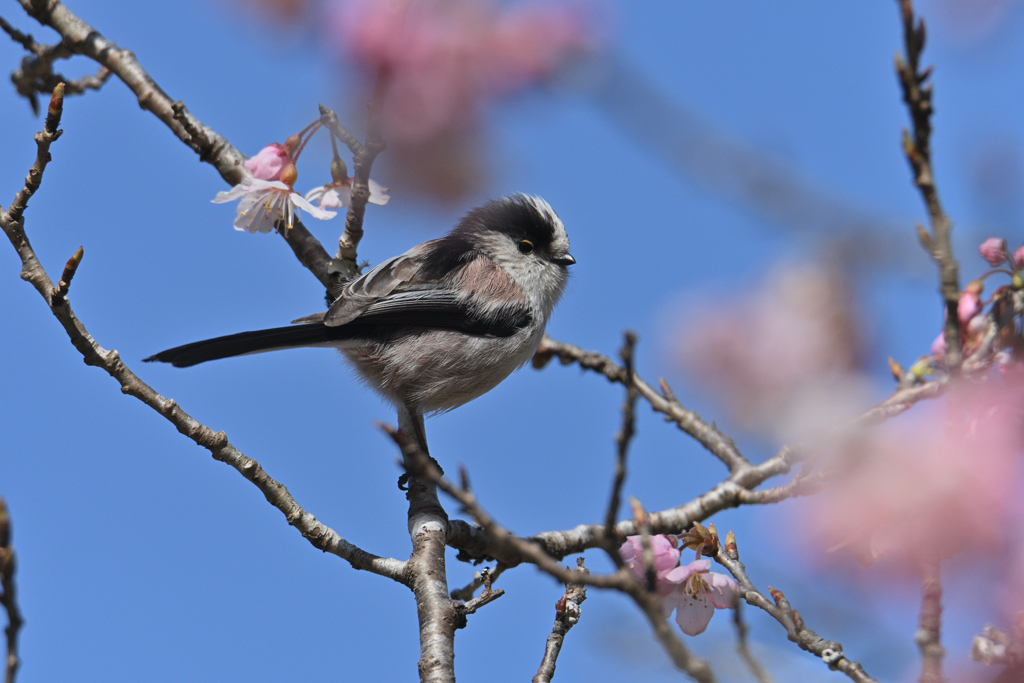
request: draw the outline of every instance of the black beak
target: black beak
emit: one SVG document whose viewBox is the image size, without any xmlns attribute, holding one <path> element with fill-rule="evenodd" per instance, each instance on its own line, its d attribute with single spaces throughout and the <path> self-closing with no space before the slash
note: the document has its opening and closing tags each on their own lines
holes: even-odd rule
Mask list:
<svg viewBox="0 0 1024 683">
<path fill-rule="evenodd" d="M 568 253 L 564 254 L 564 255 L 553 258 L 552 261 L 557 264 L 561 266 L 567 266 L 572 265 L 576 263 L 576 261 L 572 255 Z"/>
</svg>

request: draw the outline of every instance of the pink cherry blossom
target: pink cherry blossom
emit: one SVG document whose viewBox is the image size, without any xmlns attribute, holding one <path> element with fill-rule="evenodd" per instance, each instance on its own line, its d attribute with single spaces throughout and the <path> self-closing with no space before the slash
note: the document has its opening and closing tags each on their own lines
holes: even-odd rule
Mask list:
<svg viewBox="0 0 1024 683">
<path fill-rule="evenodd" d="M 1023 245 L 1013 252 L 1012 257 L 1013 263 L 1016 269 L 1020 269 L 1024 268 L 1024 245 Z"/>
<path fill-rule="evenodd" d="M 257 179 L 268 181 L 276 181 L 281 179 L 282 172 L 286 166 L 293 163 L 292 157 L 283 145 L 272 143 L 261 150 L 254 156 L 250 158 L 244 163 L 244 167 Z"/>
<path fill-rule="evenodd" d="M 664 598 L 676 588 L 672 583 L 665 580 L 666 575 L 679 565 L 680 552 L 665 535 L 654 535 L 649 538 L 653 555 L 653 564 L 656 575 L 655 591 Z M 619 548 L 619 555 L 638 581 L 646 584 L 646 571 L 643 558 L 643 544 L 640 536 L 628 536 L 626 542 Z M 671 613 L 670 609 L 666 615 Z"/>
<path fill-rule="evenodd" d="M 1007 257 L 1007 245 L 1005 239 L 990 237 L 983 242 L 979 247 L 979 251 L 981 255 L 992 267 L 996 267 L 1005 261 Z"/>
<path fill-rule="evenodd" d="M 948 557 L 960 552 L 997 552 L 1003 549 L 1018 506 L 1017 497 L 1024 478 L 1024 464 L 1020 457 L 1024 444 L 1024 387 L 994 374 L 975 384 L 958 383 L 940 404 L 920 405 L 911 413 L 833 444 L 829 490 L 810 500 L 795 523 L 808 525 L 825 547 L 849 547 L 865 565 L 886 554 L 896 553 L 903 558 Z"/>
<path fill-rule="evenodd" d="M 666 575 L 665 580 L 678 586 L 671 596 L 675 598 L 676 620 L 682 631 L 688 635 L 695 636 L 703 632 L 707 627 L 716 609 L 733 608 L 740 594 L 739 585 L 732 577 L 710 571 L 711 560 L 702 559 L 674 569 Z"/>
<path fill-rule="evenodd" d="M 421 0 L 413 4 L 381 2 L 377 0 L 354 0 L 339 6 L 335 42 L 370 74 L 388 73 L 384 113 L 389 142 L 420 142 L 437 137 L 441 132 L 473 123 L 484 101 L 544 78 L 574 54 L 588 50 L 591 42 L 585 31 L 581 13 L 569 7 L 537 3 L 510 5 L 487 2 L 448 2 L 440 0 Z"/>
<path fill-rule="evenodd" d="M 958 304 L 958 317 L 961 325 L 965 325 L 982 310 L 982 306 L 979 295 L 971 291 L 964 291 L 961 294 Z"/>
<path fill-rule="evenodd" d="M 351 202 L 351 195 L 353 178 L 348 178 L 343 181 L 329 183 L 309 191 L 305 197 L 307 201 L 316 202 L 322 209 L 335 209 L 347 207 Z M 368 182 L 370 192 L 369 203 L 382 206 L 387 204 L 390 199 L 389 190 L 370 178 Z"/>
<path fill-rule="evenodd" d="M 234 224 L 236 230 L 267 233 L 274 229 L 278 222 L 282 222 L 285 231 L 292 228 L 300 210 L 305 210 L 313 217 L 322 220 L 336 217 L 336 212 L 324 210 L 313 205 L 287 185 L 279 180 L 269 181 L 251 177 L 245 177 L 242 182 L 229 190 L 218 193 L 213 202 L 218 203 L 240 200 Z"/>
</svg>

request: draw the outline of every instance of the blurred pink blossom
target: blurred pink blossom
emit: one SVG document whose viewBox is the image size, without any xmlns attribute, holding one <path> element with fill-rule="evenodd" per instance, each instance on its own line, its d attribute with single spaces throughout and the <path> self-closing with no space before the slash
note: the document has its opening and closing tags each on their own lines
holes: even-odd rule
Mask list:
<svg viewBox="0 0 1024 683">
<path fill-rule="evenodd" d="M 261 150 L 254 156 L 245 161 L 244 166 L 256 179 L 271 181 L 280 180 L 282 172 L 286 166 L 293 163 L 292 157 L 283 145 L 272 143 Z"/>
<path fill-rule="evenodd" d="M 810 499 L 811 514 L 800 515 L 812 526 L 812 533 L 827 545 L 849 546 L 866 565 L 885 554 L 897 552 L 908 558 L 945 557 L 964 551 L 975 553 L 1003 549 L 1015 523 L 1016 500 L 1024 471 L 1024 403 L 1021 388 L 991 376 L 977 386 L 957 385 L 940 406 L 918 406 L 914 412 L 833 445 L 835 453 L 827 468 L 832 483 L 825 493 Z"/>
<path fill-rule="evenodd" d="M 769 431 L 773 437 L 791 439 L 793 430 L 800 431 L 810 422 L 831 421 L 849 408 L 838 404 L 858 395 L 851 385 L 860 383 L 858 368 L 861 355 L 861 322 L 857 319 L 841 269 L 815 265 L 788 266 L 770 273 L 763 281 L 747 287 L 742 295 L 730 298 L 720 297 L 679 313 L 675 359 L 703 389 L 717 396 L 741 424 L 750 429 Z M 821 400 L 824 393 L 834 400 L 827 404 Z"/>
<path fill-rule="evenodd" d="M 477 118 L 481 104 L 487 99 L 506 94 L 547 77 L 573 55 L 589 50 L 590 42 L 581 10 L 570 5 L 541 3 L 500 4 L 484 0 L 419 0 L 413 3 L 378 0 L 350 0 L 339 5 L 335 23 L 335 41 L 373 77 L 382 72 L 387 75 L 384 112 L 388 142 L 423 142 L 453 127 L 463 127 Z"/>
<path fill-rule="evenodd" d="M 1005 239 L 990 237 L 983 242 L 979 247 L 979 251 L 981 255 L 992 267 L 996 267 L 1005 261 L 1007 257 L 1007 244 Z"/>
<path fill-rule="evenodd" d="M 675 589 L 675 585 L 665 580 L 666 575 L 679 566 L 680 551 L 671 541 L 668 536 L 660 534 L 649 537 L 653 558 L 653 564 L 656 574 L 656 592 L 664 598 Z M 628 536 L 625 543 L 619 548 L 619 554 L 625 564 L 639 582 L 646 584 L 646 572 L 643 557 L 643 544 L 640 536 Z"/>
<path fill-rule="evenodd" d="M 1024 268 L 1024 245 L 1023 245 L 1013 252 L 1012 257 L 1013 262 L 1014 266 L 1018 269 Z"/>
</svg>

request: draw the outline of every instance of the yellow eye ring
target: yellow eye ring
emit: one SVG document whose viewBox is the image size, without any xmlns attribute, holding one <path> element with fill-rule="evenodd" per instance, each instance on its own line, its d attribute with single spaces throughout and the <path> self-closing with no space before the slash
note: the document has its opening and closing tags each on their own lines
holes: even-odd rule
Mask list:
<svg viewBox="0 0 1024 683">
<path fill-rule="evenodd" d="M 534 249 L 534 245 L 531 241 L 527 240 L 521 240 L 518 244 L 518 248 L 521 254 L 528 255 L 532 253 Z"/>
</svg>

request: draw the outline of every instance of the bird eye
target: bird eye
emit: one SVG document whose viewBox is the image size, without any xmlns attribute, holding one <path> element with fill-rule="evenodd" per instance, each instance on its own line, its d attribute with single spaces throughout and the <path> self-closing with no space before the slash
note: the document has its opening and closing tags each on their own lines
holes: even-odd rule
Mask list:
<svg viewBox="0 0 1024 683">
<path fill-rule="evenodd" d="M 528 240 L 521 240 L 518 244 L 518 248 L 521 253 L 525 255 L 528 255 L 532 253 L 534 249 L 534 246 L 532 242 Z"/>
</svg>

